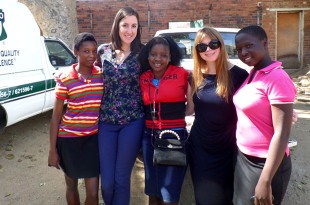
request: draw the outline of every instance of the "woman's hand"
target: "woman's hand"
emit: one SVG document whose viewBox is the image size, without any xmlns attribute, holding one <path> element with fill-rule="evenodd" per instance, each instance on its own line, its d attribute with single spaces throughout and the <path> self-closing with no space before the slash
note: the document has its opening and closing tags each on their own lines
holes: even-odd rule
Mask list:
<svg viewBox="0 0 310 205">
<path fill-rule="evenodd" d="M 269 182 L 264 182 L 262 181 L 264 180 L 260 179 L 257 184 L 255 190 L 255 197 L 254 204 L 257 205 L 272 205 L 272 192 L 271 183 Z"/>
<path fill-rule="evenodd" d="M 272 205 L 272 193 L 271 182 L 282 161 L 286 151 L 288 139 L 289 139 L 291 127 L 293 116 L 293 104 L 291 103 L 289 104 L 275 104 L 271 105 L 272 116 L 272 120 L 274 129 L 274 134 L 272 137 L 267 156 L 265 164 L 257 184 L 255 190 L 255 205 Z"/>
<path fill-rule="evenodd" d="M 298 120 L 298 114 L 294 108 L 293 110 L 292 122 L 293 126 Z"/>
<path fill-rule="evenodd" d="M 194 114 L 194 106 L 191 90 L 191 86 L 188 82 L 187 95 L 186 93 L 187 101 L 185 115 L 188 116 L 190 116 Z"/>
<path fill-rule="evenodd" d="M 57 151 L 58 150 L 51 150 L 49 151 L 48 162 L 48 166 L 58 168 L 56 169 L 60 169 L 59 164 L 59 157 Z"/>
<path fill-rule="evenodd" d="M 60 168 L 59 165 L 59 156 L 57 152 L 56 144 L 57 144 L 58 127 L 62 116 L 64 103 L 64 100 L 62 100 L 58 98 L 55 99 L 55 100 L 53 112 L 51 121 L 50 126 L 50 149 L 48 159 L 48 166 L 52 166 L 58 169 Z"/>
</svg>

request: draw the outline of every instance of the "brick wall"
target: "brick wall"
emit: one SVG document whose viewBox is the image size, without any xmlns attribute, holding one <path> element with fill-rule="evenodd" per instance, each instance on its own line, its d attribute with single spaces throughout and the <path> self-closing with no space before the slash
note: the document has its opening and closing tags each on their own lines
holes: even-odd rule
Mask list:
<svg viewBox="0 0 310 205">
<path fill-rule="evenodd" d="M 287 0 L 271 0 L 273 1 L 264 0 L 262 2 L 263 6 L 263 10 L 262 25 L 265 29 L 268 35 L 269 41 L 269 49 L 270 53 L 274 58 L 276 49 L 275 47 L 276 35 L 276 19 L 277 11 L 270 11 L 270 8 L 277 9 L 289 9 L 299 11 L 299 8 L 302 9 L 306 8 L 303 13 L 304 15 L 304 21 L 302 22 L 303 26 L 303 40 L 302 44 L 303 48 L 303 64 L 305 65 L 310 64 L 310 9 L 310 0 L 293 0 L 295 1 Z M 284 43 L 289 43 L 288 41 Z"/>
<path fill-rule="evenodd" d="M 93 32 L 100 43 L 110 41 L 108 36 L 116 13 L 121 7 L 130 6 L 134 8 L 139 12 L 141 24 L 143 29 L 142 38 L 144 42 L 148 41 L 154 35 L 157 30 L 168 28 L 168 21 L 192 21 L 202 19 L 207 23 L 211 22 L 211 26 L 220 27 L 240 27 L 246 23 L 251 24 L 256 23 L 256 7 L 246 6 L 242 13 L 237 11 L 240 7 L 240 0 L 222 0 L 220 5 L 208 0 L 198 0 L 194 1 L 174 0 L 161 1 L 155 0 L 130 0 L 124 1 L 114 0 L 79 1 L 77 3 L 78 24 L 80 32 L 85 31 Z M 148 7 L 150 11 L 150 25 L 148 28 Z M 245 0 L 250 5 L 255 5 L 255 3 L 250 3 L 252 0 Z"/>
<path fill-rule="evenodd" d="M 259 22 L 267 31 L 270 42 L 269 46 L 272 57 L 275 57 L 275 41 L 276 19 L 276 12 L 268 10 L 268 8 L 310 8 L 310 0 L 261 0 L 262 6 L 261 14 L 258 12 L 257 1 L 249 0 L 223 0 L 219 1 L 203 0 L 188 1 L 182 0 L 87 0 L 77 0 L 77 5 L 78 27 L 80 33 L 86 31 L 94 33 L 99 43 L 109 42 L 109 35 L 113 20 L 116 13 L 119 9 L 125 6 L 130 6 L 134 8 L 139 12 L 142 29 L 142 41 L 146 42 L 153 37 L 156 31 L 160 29 L 168 29 L 168 22 L 177 21 L 191 21 L 203 19 L 206 25 L 210 25 L 216 27 L 224 27 L 239 28 Z M 310 10 L 304 10 L 304 25 L 303 60 L 304 64 L 310 64 Z M 150 12 L 150 26 L 148 26 L 148 7 Z"/>
</svg>

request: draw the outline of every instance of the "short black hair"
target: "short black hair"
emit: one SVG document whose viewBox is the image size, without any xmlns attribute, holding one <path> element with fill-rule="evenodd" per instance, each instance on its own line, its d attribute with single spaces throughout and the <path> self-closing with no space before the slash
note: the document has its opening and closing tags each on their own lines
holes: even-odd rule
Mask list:
<svg viewBox="0 0 310 205">
<path fill-rule="evenodd" d="M 169 64 L 177 66 L 179 66 L 182 59 L 182 53 L 180 48 L 177 44 L 171 37 L 167 36 L 161 36 L 161 35 L 151 39 L 142 49 L 139 54 L 138 59 L 140 63 L 141 67 L 141 73 L 142 73 L 148 70 L 151 70 L 151 67 L 148 60 L 150 50 L 156 45 L 160 44 L 168 47 L 171 55 Z"/>
<path fill-rule="evenodd" d="M 260 40 L 264 40 L 264 39 L 268 40 L 267 35 L 265 31 L 261 26 L 255 25 L 249 25 L 251 26 L 247 26 L 238 31 L 236 35 L 237 37 L 240 34 L 244 33 L 249 34 L 255 36 Z"/>
<path fill-rule="evenodd" d="M 90 33 L 86 32 L 84 32 L 82 33 L 77 34 L 77 35 L 74 40 L 74 50 L 77 50 L 78 51 L 82 43 L 86 41 L 91 41 L 96 43 L 97 46 L 97 41 L 95 39 L 94 35 Z"/>
</svg>

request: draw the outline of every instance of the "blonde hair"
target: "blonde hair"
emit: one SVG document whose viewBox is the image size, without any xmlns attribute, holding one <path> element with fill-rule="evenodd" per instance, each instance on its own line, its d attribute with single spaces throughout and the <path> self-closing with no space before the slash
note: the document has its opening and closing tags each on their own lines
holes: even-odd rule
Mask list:
<svg viewBox="0 0 310 205">
<path fill-rule="evenodd" d="M 194 66 L 193 73 L 193 78 L 191 87 L 193 96 L 195 92 L 197 93 L 199 87 L 203 81 L 203 74 L 201 70 L 205 68 L 208 74 L 208 69 L 206 61 L 202 59 L 199 53 L 196 49 L 196 45 L 202 41 L 207 35 L 211 40 L 216 39 L 220 41 L 221 45 L 220 49 L 220 53 L 216 62 L 216 72 L 217 86 L 216 91 L 217 95 L 223 98 L 227 103 L 232 92 L 232 81 L 230 76 L 229 67 L 228 57 L 224 43 L 223 39 L 218 31 L 210 27 L 204 27 L 198 31 L 195 39 L 193 53 Z"/>
</svg>

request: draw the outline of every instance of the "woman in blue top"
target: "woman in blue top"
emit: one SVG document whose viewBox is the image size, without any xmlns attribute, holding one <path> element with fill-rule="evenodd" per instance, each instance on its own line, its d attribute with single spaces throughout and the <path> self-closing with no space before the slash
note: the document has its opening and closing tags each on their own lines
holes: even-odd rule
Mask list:
<svg viewBox="0 0 310 205">
<path fill-rule="evenodd" d="M 99 145 L 102 196 L 106 205 L 124 205 L 129 204 L 130 198 L 130 182 L 131 172 L 140 148 L 143 131 L 145 122 L 139 81 L 140 67 L 137 59 L 137 55 L 142 46 L 140 38 L 141 34 L 138 13 L 133 9 L 129 7 L 124 7 L 117 12 L 111 31 L 111 43 L 102 45 L 98 49 L 103 71 L 103 83 L 105 87 L 101 105 L 99 120 L 99 137 L 98 141 Z"/>
</svg>

